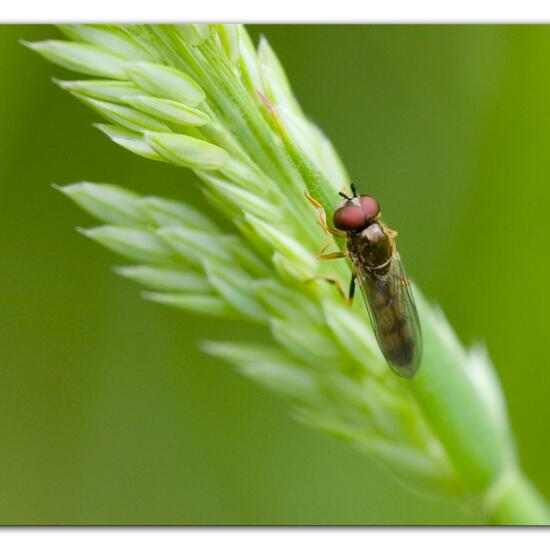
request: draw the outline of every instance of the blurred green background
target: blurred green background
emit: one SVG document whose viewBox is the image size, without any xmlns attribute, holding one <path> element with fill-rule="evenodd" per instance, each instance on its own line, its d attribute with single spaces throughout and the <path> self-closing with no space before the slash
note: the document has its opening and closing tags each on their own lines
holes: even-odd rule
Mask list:
<svg viewBox="0 0 550 550">
<path fill-rule="evenodd" d="M 52 26 L 4 26 L 0 28 L 0 184 L 1 210 L 0 285 L 0 524 L 410 524 L 471 523 L 477 519 L 454 505 L 413 493 L 354 450 L 293 421 L 285 404 L 196 349 L 197 339 L 230 338 L 244 329 L 242 325 L 192 316 L 140 300 L 137 286 L 115 276 L 110 268 L 118 259 L 74 231 L 74 227 L 91 225 L 93 221 L 49 185 L 84 180 L 119 183 L 144 192 L 181 198 L 193 204 L 203 204 L 191 173 L 137 157 L 117 147 L 89 125 L 99 117 L 50 83 L 50 76 L 74 76 L 47 63 L 17 42 L 59 36 Z M 280 55 L 302 105 L 336 143 L 355 182 L 382 202 L 385 219 L 400 232 L 399 243 L 406 267 L 427 296 L 440 303 L 464 343 L 485 342 L 502 380 L 524 469 L 546 496 L 550 497 L 548 411 L 550 350 L 548 346 L 550 198 L 550 26 L 249 26 L 254 39 L 264 32 Z"/>
</svg>

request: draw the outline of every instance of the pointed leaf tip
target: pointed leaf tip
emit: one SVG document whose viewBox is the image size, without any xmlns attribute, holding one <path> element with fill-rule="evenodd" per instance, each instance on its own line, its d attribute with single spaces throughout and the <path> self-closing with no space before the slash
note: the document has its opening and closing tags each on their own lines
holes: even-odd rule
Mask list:
<svg viewBox="0 0 550 550">
<path fill-rule="evenodd" d="M 229 156 L 225 150 L 208 142 L 185 135 L 153 132 L 145 132 L 145 140 L 154 150 L 166 160 L 177 165 L 196 169 L 211 170 L 216 170 L 222 168 L 226 163 Z"/>
<path fill-rule="evenodd" d="M 137 132 L 151 131 L 168 132 L 170 131 L 169 127 L 161 121 L 134 109 L 130 107 L 92 98 L 84 95 L 78 92 L 70 92 L 73 95 L 89 106 L 108 120 L 127 128 L 132 131 Z"/>
<path fill-rule="evenodd" d="M 109 137 L 113 142 L 130 151 L 138 155 L 151 160 L 161 161 L 165 160 L 153 150 L 146 142 L 142 134 L 114 125 L 95 123 L 93 126 Z"/>
<path fill-rule="evenodd" d="M 127 76 L 139 87 L 153 96 L 175 100 L 191 106 L 195 106 L 204 101 L 206 97 L 200 85 L 190 77 L 184 73 L 172 67 L 148 62 L 124 63 L 124 69 Z"/>
<path fill-rule="evenodd" d="M 126 103 L 143 112 L 158 118 L 174 124 L 186 126 L 202 126 L 210 122 L 210 117 L 202 111 L 173 100 L 158 98 L 153 96 L 135 95 L 123 98 Z"/>
<path fill-rule="evenodd" d="M 50 61 L 67 69 L 85 74 L 109 78 L 121 79 L 125 79 L 125 72 L 123 68 L 123 59 L 98 46 L 89 44 L 77 43 L 59 40 L 46 40 L 38 42 L 23 42 L 23 45 L 35 51 Z"/>
<path fill-rule="evenodd" d="M 134 193 L 121 187 L 109 184 L 99 184 L 88 182 L 77 182 L 58 189 L 90 214 L 103 222 L 127 226 L 140 226 L 144 224 L 145 219 L 136 203 L 138 196 Z"/>
</svg>

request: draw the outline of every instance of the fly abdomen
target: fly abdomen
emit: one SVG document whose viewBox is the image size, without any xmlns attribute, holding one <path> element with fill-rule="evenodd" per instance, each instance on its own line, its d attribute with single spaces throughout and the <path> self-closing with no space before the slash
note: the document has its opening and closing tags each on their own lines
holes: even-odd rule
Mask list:
<svg viewBox="0 0 550 550">
<path fill-rule="evenodd" d="M 382 351 L 387 361 L 404 376 L 408 376 L 408 367 L 412 367 L 415 360 L 415 343 L 410 322 L 395 291 L 395 287 L 390 284 L 373 285 L 372 299 L 374 319 Z"/>
</svg>

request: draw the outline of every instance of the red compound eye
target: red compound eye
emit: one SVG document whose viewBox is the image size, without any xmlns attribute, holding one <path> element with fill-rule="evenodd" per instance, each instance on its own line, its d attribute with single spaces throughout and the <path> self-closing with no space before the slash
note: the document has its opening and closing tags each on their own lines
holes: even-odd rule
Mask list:
<svg viewBox="0 0 550 550">
<path fill-rule="evenodd" d="M 339 208 L 334 212 L 333 219 L 334 226 L 338 229 L 345 231 L 353 231 L 361 229 L 366 225 L 367 219 L 364 211 L 361 207 L 351 204 L 346 204 Z"/>
<path fill-rule="evenodd" d="M 367 195 L 362 195 L 358 198 L 360 198 L 361 207 L 366 217 L 369 219 L 375 218 L 380 212 L 380 207 L 378 202 L 374 198 Z"/>
</svg>

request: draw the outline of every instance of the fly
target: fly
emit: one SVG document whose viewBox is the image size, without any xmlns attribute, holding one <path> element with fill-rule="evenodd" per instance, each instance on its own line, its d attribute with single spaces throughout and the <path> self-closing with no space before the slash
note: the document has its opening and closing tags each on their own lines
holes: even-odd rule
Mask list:
<svg viewBox="0 0 550 550">
<path fill-rule="evenodd" d="M 385 358 L 391 368 L 397 375 L 411 379 L 419 368 L 422 351 L 422 343 L 419 319 L 409 283 L 405 276 L 395 241 L 397 233 L 386 226 L 380 219 L 380 207 L 375 199 L 367 195 L 357 195 L 355 186 L 351 184 L 353 195 L 349 196 L 343 192 L 339 193 L 343 200 L 335 211 L 333 217 L 333 223 L 336 229 L 329 227 L 326 222 L 326 215 L 321 205 L 313 197 L 307 196 L 308 200 L 319 210 L 321 226 L 328 232 L 346 238 L 346 252 L 322 254 L 330 243 L 325 244 L 318 258 L 325 260 L 347 257 L 351 260 L 353 273 L 349 294 L 349 303 L 353 298 L 356 280 L 362 292 L 378 343 Z"/>
</svg>

